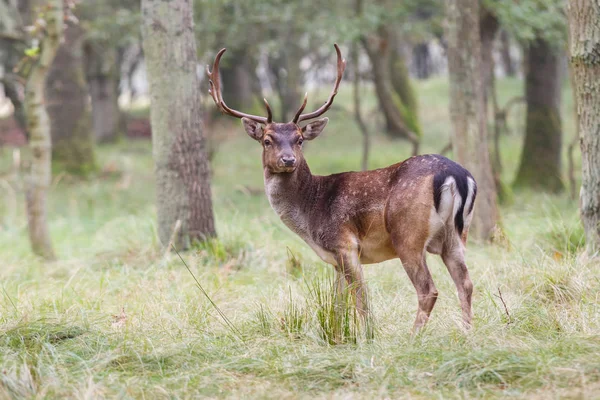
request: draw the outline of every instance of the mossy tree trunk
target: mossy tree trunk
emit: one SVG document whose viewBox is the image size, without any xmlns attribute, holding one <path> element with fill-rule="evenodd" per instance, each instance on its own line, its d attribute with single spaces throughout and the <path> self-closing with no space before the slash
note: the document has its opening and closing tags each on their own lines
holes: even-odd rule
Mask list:
<svg viewBox="0 0 600 400">
<path fill-rule="evenodd" d="M 41 50 L 38 61 L 31 69 L 25 88 L 25 104 L 27 120 L 27 129 L 30 135 L 29 144 L 32 154 L 30 175 L 27 183 L 26 200 L 29 234 L 33 252 L 49 260 L 55 259 L 47 224 L 47 193 L 51 180 L 51 150 L 52 146 L 49 119 L 45 107 L 46 102 L 44 97 L 46 76 L 59 47 L 63 31 L 63 4 L 62 0 L 47 1 L 49 7 L 45 14 L 46 34 L 40 45 Z"/>
<path fill-rule="evenodd" d="M 378 29 L 376 34 L 361 38 L 361 42 L 371 62 L 376 94 L 379 105 L 384 115 L 386 123 L 386 132 L 392 137 L 407 139 L 413 146 L 413 154 L 417 153 L 420 140 L 419 133 L 419 129 L 416 116 L 411 114 L 410 109 L 403 103 L 392 82 L 391 66 L 391 46 L 393 46 L 393 41 L 389 29 L 383 26 Z M 402 78 L 395 77 L 397 84 L 400 80 L 408 84 L 408 76 Z M 403 72 L 407 75 L 406 68 L 402 66 Z M 402 70 L 395 72 L 402 75 Z"/>
<path fill-rule="evenodd" d="M 153 153 L 157 187 L 158 234 L 163 245 L 167 247 L 172 237 L 177 248 L 187 248 L 192 241 L 205 239 L 216 235 L 212 208 L 209 167 L 207 156 L 207 142 L 204 136 L 199 81 L 197 73 L 197 59 L 192 7 L 192 0 L 174 0 L 166 2 L 161 0 L 142 0 L 143 44 L 150 87 Z"/>
<path fill-rule="evenodd" d="M 78 24 L 70 24 L 65 27 L 64 40 L 59 49 L 48 75 L 46 83 L 47 105 L 50 120 L 53 148 L 53 163 L 56 169 L 79 175 L 87 175 L 95 169 L 94 142 L 90 113 L 87 85 L 85 79 L 83 59 L 83 49 L 84 31 Z"/>
<path fill-rule="evenodd" d="M 125 134 L 125 120 L 119 108 L 118 98 L 119 94 L 119 78 L 120 74 L 117 48 L 103 41 L 89 40 L 84 44 L 85 66 L 85 73 L 91 99 L 92 109 L 92 124 L 95 140 L 99 143 L 113 142 Z"/>
<path fill-rule="evenodd" d="M 597 1 L 585 0 L 569 0 L 568 12 L 570 39 L 570 60 L 574 81 L 574 87 L 576 98 L 582 156 L 582 185 L 580 193 L 580 200 L 581 214 L 586 234 L 586 242 L 587 250 L 590 255 L 597 255 L 600 250 L 600 5 Z"/>
<path fill-rule="evenodd" d="M 549 43 L 539 37 L 528 45 L 527 53 L 528 65 L 526 77 L 526 97 L 527 107 L 525 139 L 519 168 L 515 182 L 516 187 L 529 187 L 550 192 L 559 192 L 564 190 L 561 171 L 562 130 L 560 112 L 560 86 L 559 57 Z"/>
<path fill-rule="evenodd" d="M 452 142 L 454 154 L 458 161 L 472 173 L 477 182 L 478 191 L 474 214 L 473 227 L 475 236 L 482 240 L 492 240 L 498 221 L 497 197 L 490 159 L 487 140 L 487 122 L 485 104 L 485 91 L 482 64 L 480 29 L 480 15 L 479 0 L 447 0 L 446 5 L 447 20 L 446 33 L 448 44 L 448 62 L 450 85 L 450 112 L 453 130 Z"/>
<path fill-rule="evenodd" d="M 408 69 L 406 65 L 405 58 L 402 53 L 395 34 L 392 33 L 392 37 L 390 52 L 389 63 L 390 75 L 392 86 L 401 103 L 400 108 L 404 119 L 409 128 L 418 135 L 421 136 L 421 129 L 418 118 L 418 101 L 409 77 Z"/>
</svg>

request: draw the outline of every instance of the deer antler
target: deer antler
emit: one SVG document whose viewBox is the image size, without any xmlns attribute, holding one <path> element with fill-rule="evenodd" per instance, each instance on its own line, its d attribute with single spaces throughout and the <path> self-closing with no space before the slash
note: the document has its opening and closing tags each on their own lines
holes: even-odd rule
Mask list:
<svg viewBox="0 0 600 400">
<path fill-rule="evenodd" d="M 297 112 L 292 122 L 297 123 L 305 120 L 312 119 L 318 117 L 323 114 L 329 109 L 332 104 L 334 99 L 338 92 L 338 88 L 342 78 L 346 65 L 346 60 L 342 58 L 341 52 L 338 45 L 334 44 L 335 49 L 337 54 L 337 76 L 333 90 L 325 104 L 315 111 L 311 113 L 301 114 L 305 107 L 307 102 L 307 95 L 305 95 L 304 101 L 300 108 Z"/>
<path fill-rule="evenodd" d="M 225 103 L 222 97 L 222 94 L 219 76 L 219 65 L 222 57 L 226 50 L 226 48 L 222 48 L 217 54 L 213 66 L 212 73 L 210 70 L 208 64 L 206 68 L 206 72 L 209 79 L 209 86 L 210 84 L 209 92 L 218 108 L 224 113 L 231 116 L 239 118 L 247 118 L 259 123 L 267 124 L 272 122 L 272 111 L 266 99 L 264 99 L 265 106 L 267 110 L 268 116 L 264 117 L 248 114 L 229 108 Z"/>
</svg>

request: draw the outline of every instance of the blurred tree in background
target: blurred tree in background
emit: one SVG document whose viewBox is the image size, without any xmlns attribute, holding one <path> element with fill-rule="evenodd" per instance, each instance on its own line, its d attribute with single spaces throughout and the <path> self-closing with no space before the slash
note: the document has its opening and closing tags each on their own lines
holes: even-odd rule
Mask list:
<svg viewBox="0 0 600 400">
<path fill-rule="evenodd" d="M 66 22 L 63 41 L 57 53 L 46 79 L 46 105 L 50 119 L 52 139 L 52 152 L 53 162 L 58 168 L 72 174 L 87 176 L 96 168 L 94 154 L 94 142 L 88 98 L 89 94 L 84 72 L 84 57 L 83 46 L 85 32 L 77 22 Z"/>
<path fill-rule="evenodd" d="M 30 242 L 34 253 L 48 260 L 55 258 L 47 223 L 47 194 L 51 181 L 51 130 L 45 94 L 45 82 L 59 48 L 63 37 L 64 27 L 63 21 L 64 17 L 63 4 L 62 0 L 47 2 L 41 0 L 37 2 L 31 2 L 28 10 L 33 14 L 25 19 L 33 22 L 28 41 L 30 46 L 26 53 L 27 57 L 26 64 L 21 66 L 21 72 L 26 71 L 27 76 L 24 91 L 24 104 L 26 112 L 26 128 L 29 135 L 29 144 L 31 151 L 30 172 L 26 186 L 26 204 Z"/>
<path fill-rule="evenodd" d="M 560 108 L 562 79 L 566 74 L 562 73 L 560 66 L 564 53 L 566 25 L 563 0 L 551 0 L 547 1 L 529 0 L 514 2 L 507 2 L 495 0 L 487 0 L 486 5 L 496 15 L 504 29 L 519 41 L 525 54 L 525 98 L 527 105 L 525 136 L 520 166 L 514 184 L 519 187 L 533 187 L 551 192 L 558 192 L 563 190 L 561 158 L 562 144 L 562 128 Z"/>
<path fill-rule="evenodd" d="M 232 107 L 252 113 L 262 113 L 262 97 L 267 95 L 275 111 L 275 120 L 288 121 L 301 102 L 306 87 L 314 94 L 308 98 L 315 103 L 324 102 L 327 91 L 319 90 L 323 83 L 329 84 L 336 74 L 331 59 L 331 43 L 338 42 L 346 55 L 352 47 L 352 63 L 344 78 L 354 80 L 356 89 L 365 82 L 375 95 L 377 105 L 362 103 L 369 108 L 357 121 L 368 148 L 367 130 L 386 133 L 389 137 L 408 140 L 415 152 L 426 132 L 421 126 L 418 116 L 419 93 L 412 84 L 412 78 L 426 79 L 436 74 L 458 76 L 445 57 L 458 49 L 444 26 L 446 3 L 439 0 L 376 1 L 348 0 L 295 2 L 287 0 L 193 0 L 198 67 L 210 61 L 219 48 L 228 47 L 222 66 L 223 94 Z M 460 70 L 466 84 L 473 84 L 472 93 L 484 107 L 483 119 L 477 122 L 479 141 L 477 156 L 485 157 L 488 139 L 493 145 L 494 185 L 483 183 L 486 192 L 503 194 L 505 188 L 500 180 L 501 157 L 498 146 L 510 105 L 518 103 L 518 99 L 510 99 L 505 107 L 499 104 L 495 78 L 498 74 L 523 76 L 523 94 L 527 106 L 520 164 L 514 179 L 514 186 L 539 189 L 553 193 L 563 190 L 561 101 L 560 90 L 566 75 L 564 66 L 566 21 L 563 0 L 506 2 L 498 0 L 478 0 L 478 27 L 482 98 L 477 83 L 468 81 L 476 71 L 470 67 Z M 119 108 L 119 99 L 125 103 L 146 88 L 133 82 L 142 79 L 149 64 L 141 45 L 141 11 L 139 2 L 134 0 L 75 1 L 77 21 L 68 21 L 66 37 L 46 83 L 54 146 L 55 170 L 85 175 L 94 169 L 94 145 L 113 141 L 125 135 L 133 113 Z M 19 78 L 13 69 L 20 69 L 25 53 L 33 48 L 24 28 L 35 23 L 33 0 L 0 0 L 0 81 L 5 94 L 14 107 L 14 119 L 23 131 L 27 131 L 24 109 L 26 72 Z M 470 148 L 472 142 L 455 134 L 451 137 L 454 156 L 462 162 L 461 149 Z M 206 97 L 206 79 L 200 73 L 194 90 Z M 333 107 L 349 114 L 354 112 L 341 102 Z M 493 123 L 494 129 L 487 134 L 481 123 Z M 217 115 L 216 109 L 210 106 L 208 115 Z M 494 211 L 485 212 L 493 220 Z M 488 165 L 482 159 L 476 165 Z M 171 74 L 165 69 L 163 79 Z M 494 113 L 489 119 L 490 104 Z M 135 110 L 146 118 L 145 111 Z"/>
<path fill-rule="evenodd" d="M 485 96 L 487 67 L 483 62 L 482 46 L 483 42 L 480 36 L 480 23 L 481 13 L 478 0 L 452 0 L 447 2 L 447 26 L 446 35 L 448 43 L 448 63 L 450 83 L 450 111 L 453 128 L 453 146 L 456 159 L 472 173 L 478 185 L 473 224 L 473 230 L 476 237 L 485 241 L 492 239 L 499 219 L 498 215 L 495 184 L 489 155 Z"/>
<path fill-rule="evenodd" d="M 194 33 L 193 10 L 191 0 L 177 0 L 166 2 L 159 0 L 142 0 L 143 44 L 148 72 L 151 101 L 151 118 L 153 130 L 153 152 L 155 167 L 159 239 L 168 248 L 172 243 L 178 248 L 187 249 L 193 241 L 202 241 L 216 235 L 212 206 L 206 141 L 204 137 L 197 65 L 196 43 Z"/>
<path fill-rule="evenodd" d="M 126 125 L 125 117 L 119 108 L 119 100 L 122 66 L 125 62 L 124 58 L 126 51 L 132 47 L 139 48 L 140 37 L 139 26 L 139 2 L 130 0 L 123 1 L 109 0 L 104 1 L 82 2 L 77 9 L 80 20 L 80 24 L 86 33 L 84 43 L 85 73 L 92 105 L 92 123 L 95 138 L 98 143 L 112 142 L 125 134 Z"/>
</svg>

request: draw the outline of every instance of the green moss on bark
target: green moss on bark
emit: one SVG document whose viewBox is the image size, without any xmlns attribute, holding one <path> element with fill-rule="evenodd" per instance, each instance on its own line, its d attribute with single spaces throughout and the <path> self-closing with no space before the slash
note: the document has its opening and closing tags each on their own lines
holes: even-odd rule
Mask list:
<svg viewBox="0 0 600 400">
<path fill-rule="evenodd" d="M 564 190 L 564 185 L 561 175 L 561 126 L 560 117 L 557 110 L 552 107 L 537 106 L 527 112 L 527 124 L 525 142 L 521 159 L 521 164 L 514 184 L 515 188 L 529 188 L 540 189 L 551 192 L 560 192 Z"/>
<path fill-rule="evenodd" d="M 56 141 L 53 145 L 53 157 L 52 161 L 53 165 L 53 170 L 57 172 L 66 172 L 70 174 L 86 177 L 96 170 L 96 165 L 94 151 L 94 143 L 92 131 L 90 129 L 90 114 L 87 110 L 75 124 L 72 134 L 68 139 L 64 138 L 60 141 Z"/>
</svg>

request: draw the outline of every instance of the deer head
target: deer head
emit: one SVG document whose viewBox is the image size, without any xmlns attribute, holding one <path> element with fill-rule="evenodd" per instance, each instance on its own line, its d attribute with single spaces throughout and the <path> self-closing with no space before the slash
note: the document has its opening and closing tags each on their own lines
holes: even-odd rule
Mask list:
<svg viewBox="0 0 600 400">
<path fill-rule="evenodd" d="M 300 126 L 301 122 L 319 117 L 325 113 L 331 106 L 335 97 L 347 62 L 343 59 L 338 45 L 334 44 L 337 55 L 337 76 L 334 87 L 327 101 L 314 112 L 302 114 L 307 104 L 307 93 L 302 104 L 291 121 L 286 123 L 277 123 L 272 121 L 272 112 L 266 98 L 264 102 L 267 113 L 267 117 L 251 115 L 229 108 L 223 100 L 219 76 L 219 63 L 226 50 L 225 47 L 219 51 L 215 59 L 212 70 L 207 66 L 206 71 L 209 78 L 209 92 L 218 108 L 224 113 L 237 118 L 241 118 L 244 128 L 249 136 L 260 143 L 263 148 L 263 167 L 268 169 L 272 173 L 292 173 L 303 160 L 302 145 L 303 141 L 315 139 L 323 130 L 328 122 L 328 118 L 323 118 L 310 122 L 304 126 Z"/>
</svg>

